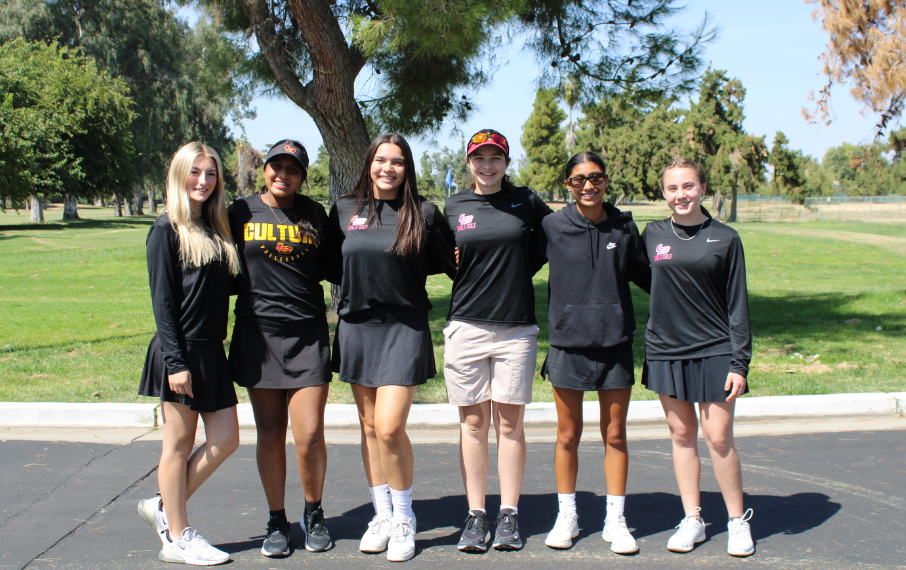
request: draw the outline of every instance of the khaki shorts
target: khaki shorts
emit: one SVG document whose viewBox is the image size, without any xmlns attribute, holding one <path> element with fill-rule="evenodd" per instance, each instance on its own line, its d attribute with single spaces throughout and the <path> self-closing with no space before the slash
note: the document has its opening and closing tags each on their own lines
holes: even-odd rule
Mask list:
<svg viewBox="0 0 906 570">
<path fill-rule="evenodd" d="M 445 339 L 444 372 L 449 404 L 459 406 L 470 406 L 489 400 L 501 403 L 525 405 L 531 403 L 533 381 L 536 363 L 538 326 L 534 325 L 503 326 L 450 321 L 443 331 Z"/>
</svg>

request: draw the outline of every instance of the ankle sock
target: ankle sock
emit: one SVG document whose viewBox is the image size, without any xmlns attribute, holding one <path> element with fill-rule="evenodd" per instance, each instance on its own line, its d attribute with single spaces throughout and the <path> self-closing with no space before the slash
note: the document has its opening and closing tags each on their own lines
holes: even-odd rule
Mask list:
<svg viewBox="0 0 906 570">
<path fill-rule="evenodd" d="M 512 511 L 512 514 L 517 515 L 518 515 L 518 508 L 517 506 L 501 504 L 500 506 L 500 510 L 508 509 Z"/>
<path fill-rule="evenodd" d="M 575 498 L 575 493 L 567 494 L 562 494 L 558 493 L 557 498 L 558 496 L 559 513 L 564 514 L 577 514 Z"/>
<path fill-rule="evenodd" d="M 468 511 L 470 515 L 477 516 L 487 516 L 486 509 L 482 508 L 478 508 L 480 509 L 471 509 Z"/>
<path fill-rule="evenodd" d="M 408 489 L 404 490 L 398 490 L 390 488 L 393 516 L 396 517 L 401 517 L 416 518 L 412 506 L 412 486 Z"/>
<path fill-rule="evenodd" d="M 321 509 L 321 502 L 320 500 L 312 502 L 305 500 L 304 512 L 306 516 L 317 510 Z"/>
<path fill-rule="evenodd" d="M 625 496 L 619 496 L 607 495 L 606 517 L 605 520 L 607 522 L 618 523 L 624 512 L 625 500 Z"/>
<path fill-rule="evenodd" d="M 389 483 L 369 488 L 371 494 L 373 506 L 376 514 L 379 514 L 384 512 L 391 513 L 393 509 L 391 500 Z"/>
<path fill-rule="evenodd" d="M 269 515 L 271 520 L 275 520 L 275 521 L 283 523 L 287 522 L 286 513 L 285 509 L 286 508 L 274 511 L 269 511 Z"/>
</svg>

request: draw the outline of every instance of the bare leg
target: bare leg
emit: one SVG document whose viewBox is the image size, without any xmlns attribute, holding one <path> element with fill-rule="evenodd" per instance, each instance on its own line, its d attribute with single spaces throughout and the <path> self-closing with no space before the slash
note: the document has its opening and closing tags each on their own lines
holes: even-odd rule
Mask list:
<svg viewBox="0 0 906 570">
<path fill-rule="evenodd" d="M 384 476 L 392 489 L 405 490 L 411 488 L 413 483 L 414 461 L 412 446 L 406 432 L 406 424 L 409 412 L 416 390 L 415 386 L 391 386 L 377 387 L 374 408 L 374 427 Z"/>
<path fill-rule="evenodd" d="M 524 476 L 526 457 L 526 444 L 523 426 L 525 406 L 516 404 L 505 404 L 497 402 L 492 402 L 494 421 L 498 444 L 498 471 L 501 483 L 501 504 L 517 506 L 520 495 Z"/>
<path fill-rule="evenodd" d="M 459 406 L 461 423 L 460 442 L 460 458 L 461 470 L 469 509 L 485 509 L 485 504 L 488 464 L 488 436 L 491 417 L 491 404 L 490 400 L 471 406 Z"/>
<path fill-rule="evenodd" d="M 714 465 L 715 475 L 723 496 L 730 518 L 742 517 L 744 510 L 740 460 L 735 448 L 733 433 L 733 422 L 735 407 L 735 401 L 728 402 L 723 401 L 703 403 L 700 404 L 702 431 Z"/>
<path fill-rule="evenodd" d="M 555 448 L 555 469 L 557 489 L 558 494 L 575 494 L 579 462 L 578 451 L 583 429 L 583 403 L 584 392 L 554 387 L 553 391 L 557 415 L 557 444 Z"/>
<path fill-rule="evenodd" d="M 286 439 L 288 418 L 287 409 L 287 391 L 281 389 L 247 388 L 255 417 L 257 436 L 256 455 L 258 471 L 270 511 L 277 511 L 285 508 L 286 468 Z"/>
<path fill-rule="evenodd" d="M 625 496 L 629 459 L 626 432 L 626 421 L 631 394 L 631 388 L 616 390 L 602 390 L 598 392 L 600 411 L 600 427 L 603 441 L 606 449 L 604 467 L 608 495 L 619 496 Z"/>
<path fill-rule="evenodd" d="M 324 432 L 324 415 L 329 389 L 329 383 L 290 391 L 289 407 L 295 444 L 297 465 L 306 500 L 310 502 L 321 501 L 327 465 L 327 451 Z"/>
<path fill-rule="evenodd" d="M 701 468 L 697 445 L 698 422 L 694 408 L 694 404 L 664 395 L 660 395 L 660 400 L 664 409 L 673 444 L 673 455 L 675 472 L 686 516 L 691 515 L 696 507 L 700 507 L 700 474 Z"/>
<path fill-rule="evenodd" d="M 375 428 L 375 404 L 377 396 L 377 388 L 367 387 L 353 383 L 350 384 L 358 410 L 361 430 L 361 454 L 369 487 L 383 485 L 387 483 L 382 466 Z"/>
</svg>

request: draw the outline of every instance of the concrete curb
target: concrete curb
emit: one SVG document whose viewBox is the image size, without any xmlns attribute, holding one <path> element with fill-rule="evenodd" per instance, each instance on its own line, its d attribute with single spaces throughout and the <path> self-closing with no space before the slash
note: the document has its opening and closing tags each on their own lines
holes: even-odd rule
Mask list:
<svg viewBox="0 0 906 570">
<path fill-rule="evenodd" d="M 747 421 L 857 417 L 877 417 L 906 415 L 906 392 L 892 393 L 873 393 L 740 398 L 736 407 L 736 420 Z M 0 403 L 0 427 L 59 426 L 104 427 L 136 427 L 153 428 L 163 424 L 158 404 L 70 403 Z M 456 427 L 460 423 L 457 407 L 447 404 L 416 404 L 411 407 L 408 425 L 414 428 Z M 659 401 L 633 401 L 629 408 L 627 422 L 634 425 L 660 423 L 665 420 Z M 358 414 L 353 404 L 327 404 L 325 422 L 328 427 L 358 427 Z M 555 425 L 557 420 L 555 406 L 551 401 L 526 405 L 525 425 L 530 426 Z M 247 427 L 256 425 L 250 404 L 239 404 L 237 408 L 240 427 Z M 598 423 L 599 409 L 597 402 L 585 402 L 583 406 L 585 423 Z"/>
</svg>

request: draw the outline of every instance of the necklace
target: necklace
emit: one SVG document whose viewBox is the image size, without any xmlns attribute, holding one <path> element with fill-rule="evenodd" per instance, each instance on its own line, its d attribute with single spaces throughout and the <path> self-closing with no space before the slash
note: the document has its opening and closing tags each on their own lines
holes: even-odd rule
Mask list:
<svg viewBox="0 0 906 570">
<path fill-rule="evenodd" d="M 268 206 L 275 218 L 278 222 L 278 224 L 283 225 L 293 225 L 288 223 L 289 221 L 289 215 L 287 215 L 285 219 L 281 222 L 274 209 L 270 204 L 264 201 L 259 193 L 259 199 L 263 203 Z"/>
<path fill-rule="evenodd" d="M 675 229 L 675 225 L 671 216 L 671 227 L 675 236 L 679 239 L 683 241 L 688 241 L 693 239 L 699 234 L 703 227 L 705 222 L 702 222 L 699 228 L 693 236 L 687 238 L 683 238 L 678 235 Z"/>
</svg>

